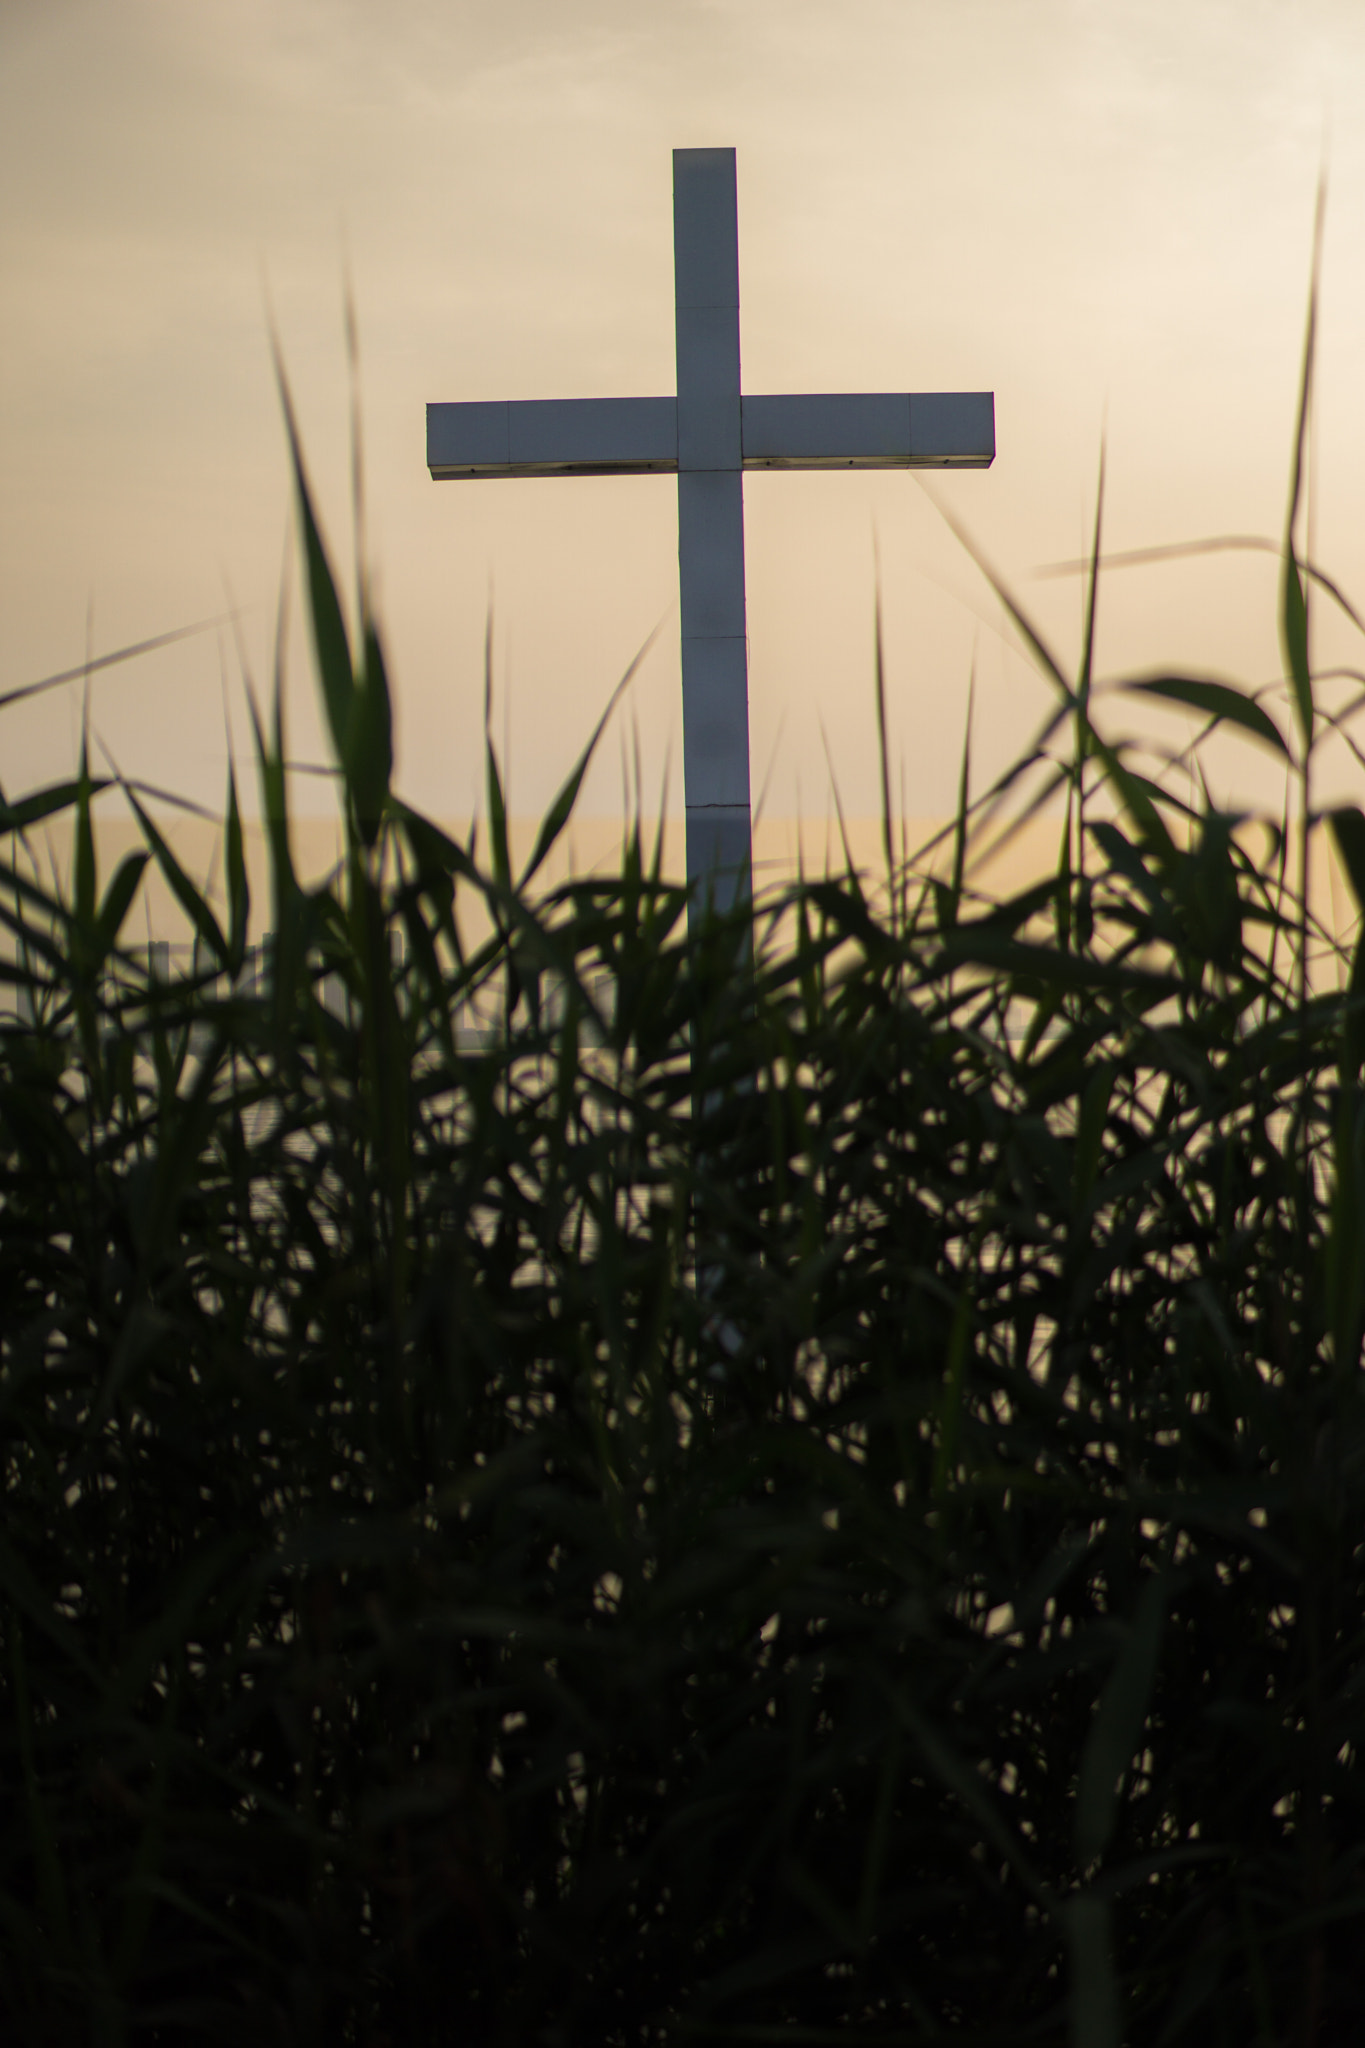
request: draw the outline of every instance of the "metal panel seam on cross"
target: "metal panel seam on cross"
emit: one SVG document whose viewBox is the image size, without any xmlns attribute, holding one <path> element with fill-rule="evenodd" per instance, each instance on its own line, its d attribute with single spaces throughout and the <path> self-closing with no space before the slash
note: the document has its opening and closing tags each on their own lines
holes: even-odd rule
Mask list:
<svg viewBox="0 0 1365 2048">
<path fill-rule="evenodd" d="M 741 395 L 736 170 L 732 148 L 673 151 L 677 398 L 436 403 L 427 406 L 427 463 L 433 479 L 677 472 L 687 860 L 688 883 L 712 890 L 718 903 L 730 903 L 750 889 L 751 833 L 742 471 L 747 468 L 989 467 L 996 454 L 993 393 Z"/>
</svg>

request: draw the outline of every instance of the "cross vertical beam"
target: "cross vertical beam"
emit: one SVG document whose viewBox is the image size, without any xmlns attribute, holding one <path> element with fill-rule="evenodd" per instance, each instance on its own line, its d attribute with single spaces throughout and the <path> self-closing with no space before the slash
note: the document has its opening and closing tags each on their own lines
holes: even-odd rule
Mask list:
<svg viewBox="0 0 1365 2048">
<path fill-rule="evenodd" d="M 679 550 L 687 877 L 711 889 L 719 905 L 750 889 L 751 839 L 746 619 L 744 561 L 736 168 L 733 148 L 673 151 Z"/>
</svg>

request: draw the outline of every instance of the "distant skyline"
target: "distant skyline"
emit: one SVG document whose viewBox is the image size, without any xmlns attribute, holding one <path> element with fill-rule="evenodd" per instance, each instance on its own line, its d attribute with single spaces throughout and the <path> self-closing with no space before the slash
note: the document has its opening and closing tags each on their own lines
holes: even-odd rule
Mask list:
<svg viewBox="0 0 1365 2048">
<path fill-rule="evenodd" d="M 543 806 L 640 643 L 659 628 L 585 801 L 614 814 L 636 730 L 648 810 L 671 762 L 671 809 L 682 808 L 674 486 L 664 477 L 431 484 L 423 460 L 427 400 L 667 393 L 673 386 L 670 149 L 733 144 L 738 152 L 742 350 L 746 390 L 994 389 L 998 453 L 994 469 L 921 483 L 907 474 L 750 476 L 746 481 L 753 784 L 773 814 L 825 813 L 831 764 L 851 814 L 878 800 L 872 677 L 874 546 L 880 561 L 895 778 L 914 817 L 951 808 L 973 663 L 979 774 L 999 768 L 1040 722 L 1050 700 L 931 500 L 959 518 L 1071 658 L 1078 639 L 1080 585 L 1030 573 L 1087 546 L 1102 434 L 1108 446 L 1107 542 L 1115 550 L 1282 526 L 1319 164 L 1328 169 L 1315 486 L 1318 552 L 1351 591 L 1365 588 L 1365 72 L 1365 10 L 1344 0 L 791 0 L 592 0 L 566 11 L 547 0 L 394 0 L 383 10 L 330 0 L 3 0 L 0 35 L 0 690 L 112 648 L 221 611 L 231 589 L 257 686 L 266 689 L 290 506 L 267 334 L 272 306 L 335 563 L 349 584 L 352 553 L 343 280 L 349 270 L 360 332 L 368 536 L 397 702 L 400 787 L 429 811 L 462 816 L 479 794 L 485 615 L 494 605 L 497 736 L 507 733 L 514 808 Z M 1262 682 L 1277 670 L 1273 563 L 1227 557 L 1111 575 L 1101 595 L 1101 669 L 1184 664 Z M 123 770 L 218 805 L 229 725 L 249 764 L 237 650 L 211 634 L 95 680 L 92 722 Z M 80 710 L 73 688 L 5 713 L 2 782 L 10 793 L 69 771 Z M 287 701 L 292 753 L 326 755 L 296 605 Z M 1249 797 L 1274 801 L 1275 769 L 1238 750 L 1225 771 Z M 301 807 L 325 804 L 323 785 L 300 780 Z"/>
</svg>

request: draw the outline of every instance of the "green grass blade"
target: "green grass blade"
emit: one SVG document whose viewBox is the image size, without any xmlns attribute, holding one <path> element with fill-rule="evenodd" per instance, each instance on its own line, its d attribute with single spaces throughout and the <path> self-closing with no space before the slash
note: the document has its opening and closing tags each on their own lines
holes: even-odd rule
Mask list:
<svg viewBox="0 0 1365 2048">
<path fill-rule="evenodd" d="M 204 896 L 186 873 L 161 833 L 134 794 L 125 788 L 125 792 L 159 868 L 172 892 L 188 917 L 197 936 L 201 939 L 220 966 L 227 967 L 229 950 L 218 922 Z"/>
<path fill-rule="evenodd" d="M 950 909 L 949 924 L 956 924 L 961 903 L 964 884 L 970 803 L 970 762 L 976 674 L 974 657 L 969 682 L 969 690 L 957 795 L 957 804 L 953 830 L 953 857 L 949 899 Z"/>
<path fill-rule="evenodd" d="M 1309 616 L 1305 585 L 1296 550 L 1295 531 L 1304 487 L 1309 415 L 1313 385 L 1323 226 L 1325 210 L 1325 181 L 1320 181 L 1316 200 L 1308 308 L 1296 418 L 1290 497 L 1286 518 L 1281 589 L 1281 637 L 1305 756 L 1311 751 L 1314 737 L 1314 699 L 1309 640 Z"/>
<path fill-rule="evenodd" d="M 1041 670 L 1059 691 L 1066 709 L 1075 710 L 1076 692 L 1043 636 L 1015 598 L 1002 577 L 997 573 L 958 520 L 941 505 L 935 504 L 939 514 L 985 579 L 1016 628 Z"/>
<path fill-rule="evenodd" d="M 1087 576 L 1086 606 L 1080 669 L 1077 690 L 1075 769 L 1079 782 L 1089 747 L 1090 702 L 1093 676 L 1106 462 L 1105 447 L 1101 446 L 1093 536 Z M 1077 793 L 1083 797 L 1083 783 Z"/>
<path fill-rule="evenodd" d="M 1314 729 L 1314 696 L 1310 660 L 1308 614 L 1302 577 L 1291 537 L 1287 539 L 1281 586 L 1281 640 L 1289 675 L 1302 746 L 1305 752 L 1311 747 Z"/>
<path fill-rule="evenodd" d="M 77 666 L 0 693 L 0 709 L 114 666 L 131 661 L 149 653 L 217 628 L 227 621 L 231 614 L 221 615 L 158 635 L 98 657 L 92 657 Z"/>
<path fill-rule="evenodd" d="M 315 514 L 288 384 L 277 343 L 273 343 L 276 374 L 286 425 L 303 541 L 310 600 L 310 620 L 324 703 L 336 759 L 346 769 L 352 701 L 356 686 L 348 635 L 335 582 Z"/>
<path fill-rule="evenodd" d="M 1114 1970 L 1112 1948 L 1112 1910 L 1107 1901 L 1081 1895 L 1068 1901 L 1065 1916 L 1071 1967 L 1069 2006 L 1071 2048 L 1122 2048 L 1122 2023 L 1120 1994 Z"/>
<path fill-rule="evenodd" d="M 284 751 L 281 694 L 277 686 L 275 705 L 273 744 L 266 738 L 253 692 L 248 697 L 269 846 L 275 934 L 278 947 L 281 933 L 293 919 L 294 907 L 301 892 L 293 864 L 290 840 Z"/>
<path fill-rule="evenodd" d="M 1161 1643 L 1167 1588 L 1165 1577 L 1157 1575 L 1144 1586 L 1123 1649 L 1101 1695 L 1082 1755 L 1076 1798 L 1074 1837 L 1077 1860 L 1085 1868 L 1102 1855 L 1110 1840 L 1116 1820 L 1120 1785 L 1140 1740 L 1155 1679 Z"/>
<path fill-rule="evenodd" d="M 22 831 L 32 824 L 41 822 L 69 808 L 80 801 L 82 782 L 76 778 L 36 792 L 14 803 L 0 802 L 0 831 Z M 88 782 L 88 793 L 93 797 L 110 786 L 108 779 Z"/>
<path fill-rule="evenodd" d="M 1333 809 L 1327 816 L 1333 841 L 1346 873 L 1359 915 L 1365 918 L 1365 816 L 1358 806 L 1348 805 Z"/>
<path fill-rule="evenodd" d="M 102 964 L 114 946 L 132 903 L 149 857 L 144 851 L 134 851 L 124 857 L 109 884 L 94 923 L 95 963 Z"/>
<path fill-rule="evenodd" d="M 1035 1866 L 1032 1857 L 998 1811 L 982 1778 L 903 1693 L 894 1695 L 888 1702 L 896 1719 L 913 1738 L 936 1776 L 961 1802 L 981 1830 L 982 1836 L 1017 1875 L 1024 1887 L 1051 1920 L 1057 1918 L 1057 1897 Z"/>
<path fill-rule="evenodd" d="M 343 764 L 362 839 L 366 846 L 375 845 L 388 802 L 393 761 L 391 699 L 381 645 L 374 625 L 368 623 L 365 634 L 365 669 L 352 695 Z"/>
<path fill-rule="evenodd" d="M 1339 1373 L 1358 1368 L 1365 1317 L 1365 1262 L 1361 1257 L 1361 1245 L 1365 1237 L 1365 1122 L 1359 1090 L 1353 1077 L 1342 1089 L 1334 1124 L 1331 1164 L 1331 1186 L 1324 1257 L 1327 1325 L 1332 1335 L 1334 1360 Z"/>
<path fill-rule="evenodd" d="M 72 1929 L 64 1874 L 46 1800 L 40 1787 L 33 1749 L 33 1714 L 22 1628 L 18 1616 L 11 1612 L 7 1620 L 13 1708 L 29 1830 L 43 1915 L 60 1959 L 68 1959 L 72 1944 Z"/>
<path fill-rule="evenodd" d="M 1171 675 L 1160 675 L 1131 681 L 1122 686 L 1130 693 L 1149 696 L 1200 711 L 1212 721 L 1235 725 L 1269 746 L 1285 759 L 1289 759 L 1289 748 L 1278 728 L 1263 707 L 1237 687 L 1214 679 Z"/>
<path fill-rule="evenodd" d="M 233 765 L 229 763 L 225 827 L 225 871 L 229 916 L 226 963 L 230 974 L 239 974 L 243 963 L 250 917 L 250 891 L 245 859 L 243 833 Z"/>
<path fill-rule="evenodd" d="M 636 654 L 616 685 L 574 768 L 555 797 L 541 824 L 533 850 L 520 879 L 519 888 L 524 890 L 537 872 L 561 835 L 573 812 L 583 780 L 609 720 L 626 688 L 632 682 L 660 629 L 656 627 Z M 490 809 L 493 790 L 490 784 Z"/>
<path fill-rule="evenodd" d="M 939 1498 L 946 1494 L 954 1482 L 957 1468 L 957 1445 L 971 1351 L 972 1317 L 969 1297 L 965 1289 L 958 1296 L 952 1321 L 946 1368 L 939 1407 L 937 1437 L 931 1488 L 934 1497 Z"/>
<path fill-rule="evenodd" d="M 491 728 L 492 694 L 492 644 L 493 622 L 491 608 L 486 619 L 484 657 L 484 707 L 486 784 L 489 815 L 490 846 L 495 880 L 505 889 L 511 887 L 511 869 L 506 811 L 502 780 Z"/>
<path fill-rule="evenodd" d="M 97 862 L 92 820 L 92 787 L 88 766 L 87 738 L 83 732 L 76 791 L 74 828 L 73 881 L 74 886 L 73 909 L 77 926 L 88 933 L 92 928 L 96 910 Z"/>
<path fill-rule="evenodd" d="M 889 749 L 880 575 L 878 568 L 874 612 L 874 664 L 876 717 L 879 761 L 882 838 L 888 885 L 892 884 L 895 868 L 892 826 Z"/>
</svg>

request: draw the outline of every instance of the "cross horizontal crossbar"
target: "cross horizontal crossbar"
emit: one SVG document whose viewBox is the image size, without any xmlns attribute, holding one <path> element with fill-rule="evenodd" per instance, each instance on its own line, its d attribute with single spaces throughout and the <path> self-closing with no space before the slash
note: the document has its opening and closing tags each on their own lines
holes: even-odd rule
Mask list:
<svg viewBox="0 0 1365 2048">
<path fill-rule="evenodd" d="M 678 402 L 673 398 L 432 403 L 427 406 L 427 463 L 433 479 L 676 472 L 678 468 Z M 925 468 L 986 468 L 995 455 L 993 393 L 759 395 L 740 398 L 742 466 L 746 469 Z"/>
</svg>

